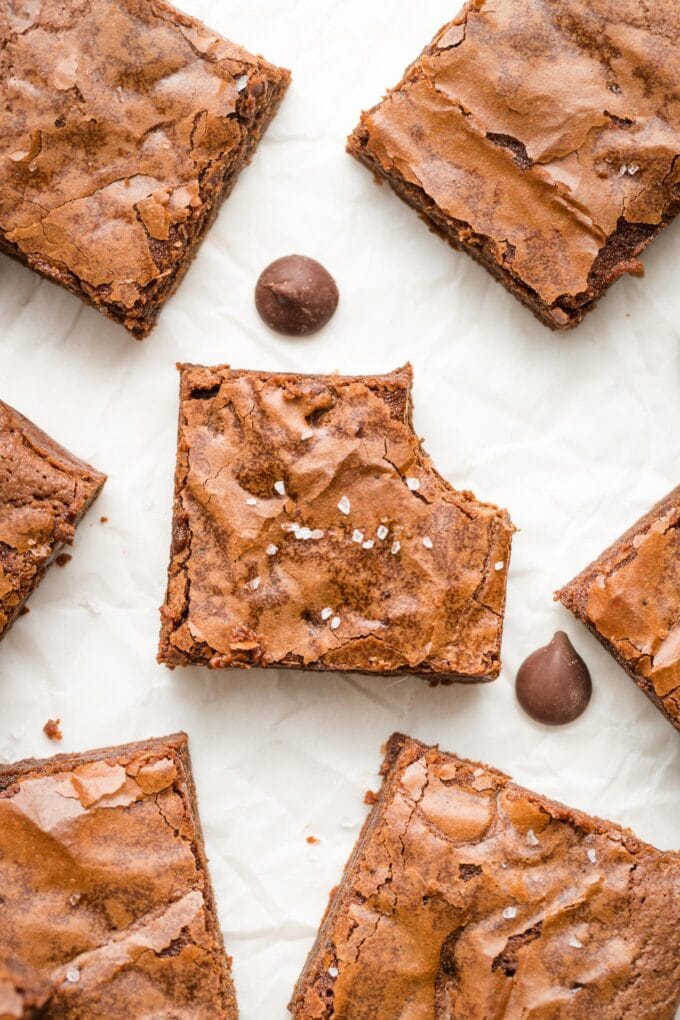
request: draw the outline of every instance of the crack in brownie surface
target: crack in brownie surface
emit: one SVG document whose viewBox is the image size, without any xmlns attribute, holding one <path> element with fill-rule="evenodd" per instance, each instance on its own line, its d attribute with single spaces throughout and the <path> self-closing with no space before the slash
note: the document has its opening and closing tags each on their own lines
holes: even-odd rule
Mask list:
<svg viewBox="0 0 680 1020">
<path fill-rule="evenodd" d="M 680 729 L 680 486 L 658 504 L 588 568 L 555 596 L 591 630 L 676 728 Z"/>
<path fill-rule="evenodd" d="M 224 953 L 203 846 L 185 735 L 76 755 L 62 755 L 42 761 L 31 760 L 0 768 L 0 943 L 11 948 L 15 960 L 10 975 L 25 969 L 50 989 L 44 1016 L 52 1020 L 166 1017 L 236 1020 L 237 1012 L 227 959 Z"/>
<path fill-rule="evenodd" d="M 0 248 L 94 303 L 141 338 L 152 328 L 161 306 L 186 270 L 205 231 L 278 105 L 290 75 L 229 42 L 159 0 L 37 0 L 31 4 L 5 6 L 0 13 L 0 88 L 6 100 L 0 107 Z"/>
<path fill-rule="evenodd" d="M 107 477 L 72 455 L 12 408 L 0 401 L 0 640 L 19 614 L 25 602 L 65 543 L 72 544 L 78 522 L 97 497 Z"/>
<path fill-rule="evenodd" d="M 625 272 L 641 272 L 637 257 L 676 212 L 680 196 L 680 101 L 676 85 L 680 71 L 680 15 L 674 3 L 664 2 L 651 9 L 632 0 L 494 0 L 476 0 L 440 33 L 383 101 L 365 115 L 349 141 L 349 151 L 392 184 L 401 197 L 421 211 L 448 240 L 471 253 L 548 324 L 559 329 L 576 324 L 610 283 Z"/>
<path fill-rule="evenodd" d="M 328 909 L 289 1008 L 297 1020 L 520 1020 L 558 1017 L 562 1020 L 672 1020 L 680 995 L 680 854 L 660 852 L 614 824 L 584 815 L 519 787 L 497 770 L 427 747 L 406 737 L 394 736 L 387 746 L 383 787 Z"/>
<path fill-rule="evenodd" d="M 410 419 L 411 368 L 385 376 L 357 377 L 280 375 L 181 365 L 181 400 L 172 551 L 159 658 L 169 666 L 204 663 L 213 667 L 254 666 L 349 670 L 380 673 L 415 672 L 439 679 L 484 680 L 498 676 L 506 583 L 513 529 L 507 513 L 454 490 L 438 475 L 413 432 Z"/>
</svg>

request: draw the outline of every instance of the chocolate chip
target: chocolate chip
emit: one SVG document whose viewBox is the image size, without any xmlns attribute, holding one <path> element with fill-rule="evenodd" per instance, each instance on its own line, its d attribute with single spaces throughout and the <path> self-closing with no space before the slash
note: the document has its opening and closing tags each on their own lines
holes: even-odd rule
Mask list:
<svg viewBox="0 0 680 1020">
<path fill-rule="evenodd" d="M 290 336 L 306 336 L 316 332 L 328 322 L 337 308 L 339 295 L 335 281 L 323 266 L 314 260 L 303 256 L 292 255 L 276 260 L 264 270 L 256 284 L 255 301 L 259 314 L 269 327 L 278 332 Z"/>
<path fill-rule="evenodd" d="M 516 695 L 521 706 L 534 720 L 547 725 L 560 725 L 573 721 L 584 712 L 591 698 L 592 684 L 588 668 L 576 651 L 565 633 L 560 631 L 556 633 L 551 642 L 530 655 L 519 669 L 516 680 Z"/>
</svg>

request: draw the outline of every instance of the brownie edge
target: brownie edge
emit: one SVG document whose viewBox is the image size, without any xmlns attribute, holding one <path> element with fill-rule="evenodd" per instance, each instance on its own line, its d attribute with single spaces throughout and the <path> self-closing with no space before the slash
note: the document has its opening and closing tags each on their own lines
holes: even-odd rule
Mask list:
<svg viewBox="0 0 680 1020">
<path fill-rule="evenodd" d="M 659 502 L 580 574 L 556 594 L 555 598 L 574 614 L 602 644 L 673 726 L 680 730 L 680 485 Z"/>
<path fill-rule="evenodd" d="M 504 773 L 397 734 L 389 740 L 382 768 L 383 784 L 329 905 L 288 1009 L 297 1020 L 372 1020 L 409 1014 L 421 1020 L 458 1017 L 501 1016 L 538 1012 L 568 1020 L 671 1020 L 680 998 L 680 853 L 661 853 L 618 825 L 582 813 L 515 785 Z"/>
<path fill-rule="evenodd" d="M 614 281 L 626 273 L 642 274 L 641 253 L 675 217 L 680 207 L 680 108 L 674 91 L 679 69 L 680 22 L 667 0 L 652 12 L 632 2 L 553 0 L 498 0 L 492 5 L 474 0 L 443 28 L 377 105 L 364 112 L 348 141 L 348 152 L 391 187 L 440 236 L 475 259 L 549 327 L 562 330 L 577 326 Z"/>
<path fill-rule="evenodd" d="M 4 904 L 0 916 L 0 943 L 11 937 L 15 969 L 27 967 L 50 986 L 48 1014 L 75 1020 L 107 1020 L 112 1016 L 142 1017 L 195 1015 L 237 1020 L 237 1011 L 229 959 L 225 954 L 204 847 L 186 735 L 176 735 L 42 760 L 30 759 L 0 768 L 0 879 Z M 34 898 L 24 890 L 41 890 Z"/>
<path fill-rule="evenodd" d="M 228 41 L 161 0 L 64 0 L 55 17 L 48 2 L 0 6 L 0 36 L 3 40 L 0 115 L 0 250 L 73 293 L 143 339 L 153 327 L 161 309 L 184 276 L 221 205 L 254 152 L 289 84 L 290 73 Z"/>
<path fill-rule="evenodd" d="M 158 657 L 168 667 L 204 664 L 211 668 L 278 668 L 425 676 L 433 682 L 484 682 L 498 676 L 513 525 L 507 512 L 454 488 L 439 475 L 413 429 L 411 417 L 412 367 L 377 376 L 333 376 L 255 372 L 216 366 L 181 365 L 180 403 L 171 551 Z"/>
</svg>

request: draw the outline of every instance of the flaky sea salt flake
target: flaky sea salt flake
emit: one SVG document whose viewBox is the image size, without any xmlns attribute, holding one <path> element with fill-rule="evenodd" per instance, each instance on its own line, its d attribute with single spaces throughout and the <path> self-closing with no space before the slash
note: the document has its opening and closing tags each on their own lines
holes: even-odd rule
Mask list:
<svg viewBox="0 0 680 1020">
<path fill-rule="evenodd" d="M 529 829 L 527 833 L 527 841 L 530 845 L 535 846 L 539 844 L 539 841 L 532 829 Z"/>
<path fill-rule="evenodd" d="M 571 936 L 568 941 L 569 945 L 574 948 L 579 949 L 583 948 L 583 944 L 581 942 L 577 937 Z"/>
<path fill-rule="evenodd" d="M 338 510 L 345 515 L 349 515 L 351 507 L 350 502 L 346 495 L 343 495 L 337 505 Z"/>
<path fill-rule="evenodd" d="M 517 908 L 513 906 L 509 906 L 503 909 L 502 914 L 503 918 L 510 920 L 516 918 L 517 914 Z"/>
<path fill-rule="evenodd" d="M 332 630 L 337 630 L 341 624 L 341 620 L 339 616 L 335 616 L 332 620 L 330 625 Z"/>
<path fill-rule="evenodd" d="M 284 496 L 286 493 L 284 481 L 280 480 L 274 483 L 274 488 L 275 492 L 281 496 Z"/>
<path fill-rule="evenodd" d="M 595 849 L 591 848 L 587 850 L 587 856 L 589 860 L 592 864 L 596 864 L 598 860 L 597 853 Z"/>
<path fill-rule="evenodd" d="M 362 544 L 362 548 L 365 550 L 369 550 L 374 547 L 374 543 L 375 544 L 373 539 L 365 540 Z"/>
<path fill-rule="evenodd" d="M 326 621 L 332 616 L 333 612 L 332 608 L 328 607 L 324 607 L 321 611 L 320 615 L 322 620 Z"/>
<path fill-rule="evenodd" d="M 406 480 L 406 484 L 409 490 L 414 492 L 420 490 L 420 479 L 413 477 L 407 477 Z"/>
<path fill-rule="evenodd" d="M 266 550 L 267 556 L 274 556 L 278 551 L 278 546 L 272 543 L 267 546 Z"/>
<path fill-rule="evenodd" d="M 355 529 L 352 535 L 352 541 L 358 544 L 362 543 L 364 539 L 364 533 L 357 529 Z"/>
<path fill-rule="evenodd" d="M 387 538 L 389 533 L 389 529 L 384 525 L 380 525 L 377 530 L 376 534 L 379 540 L 382 541 Z"/>
<path fill-rule="evenodd" d="M 391 550 L 392 555 L 396 555 L 400 550 L 401 546 L 399 541 L 394 541 L 392 545 Z"/>
<path fill-rule="evenodd" d="M 79 982 L 81 976 L 80 971 L 77 967 L 73 966 L 67 969 L 66 974 L 66 978 L 69 983 L 74 984 Z"/>
<path fill-rule="evenodd" d="M 422 538 L 422 543 L 425 548 L 430 550 L 433 549 L 433 543 L 431 539 L 427 536 L 426 536 Z"/>
</svg>

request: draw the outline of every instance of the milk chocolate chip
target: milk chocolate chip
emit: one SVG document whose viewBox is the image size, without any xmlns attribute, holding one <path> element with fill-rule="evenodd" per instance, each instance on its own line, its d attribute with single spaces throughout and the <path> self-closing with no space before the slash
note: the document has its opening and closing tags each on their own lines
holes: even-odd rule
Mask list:
<svg viewBox="0 0 680 1020">
<path fill-rule="evenodd" d="M 304 256 L 292 255 L 274 261 L 263 271 L 256 285 L 255 300 L 259 314 L 269 327 L 285 335 L 301 337 L 314 333 L 320 329 L 330 320 L 338 305 L 339 293 L 334 279 L 320 263 Z"/>
<path fill-rule="evenodd" d="M 516 680 L 516 695 L 521 706 L 532 719 L 547 725 L 560 725 L 573 721 L 584 712 L 591 698 L 592 686 L 590 674 L 587 667 L 564 632 L 556 632 L 551 642 L 530 655 L 519 669 Z"/>
</svg>

